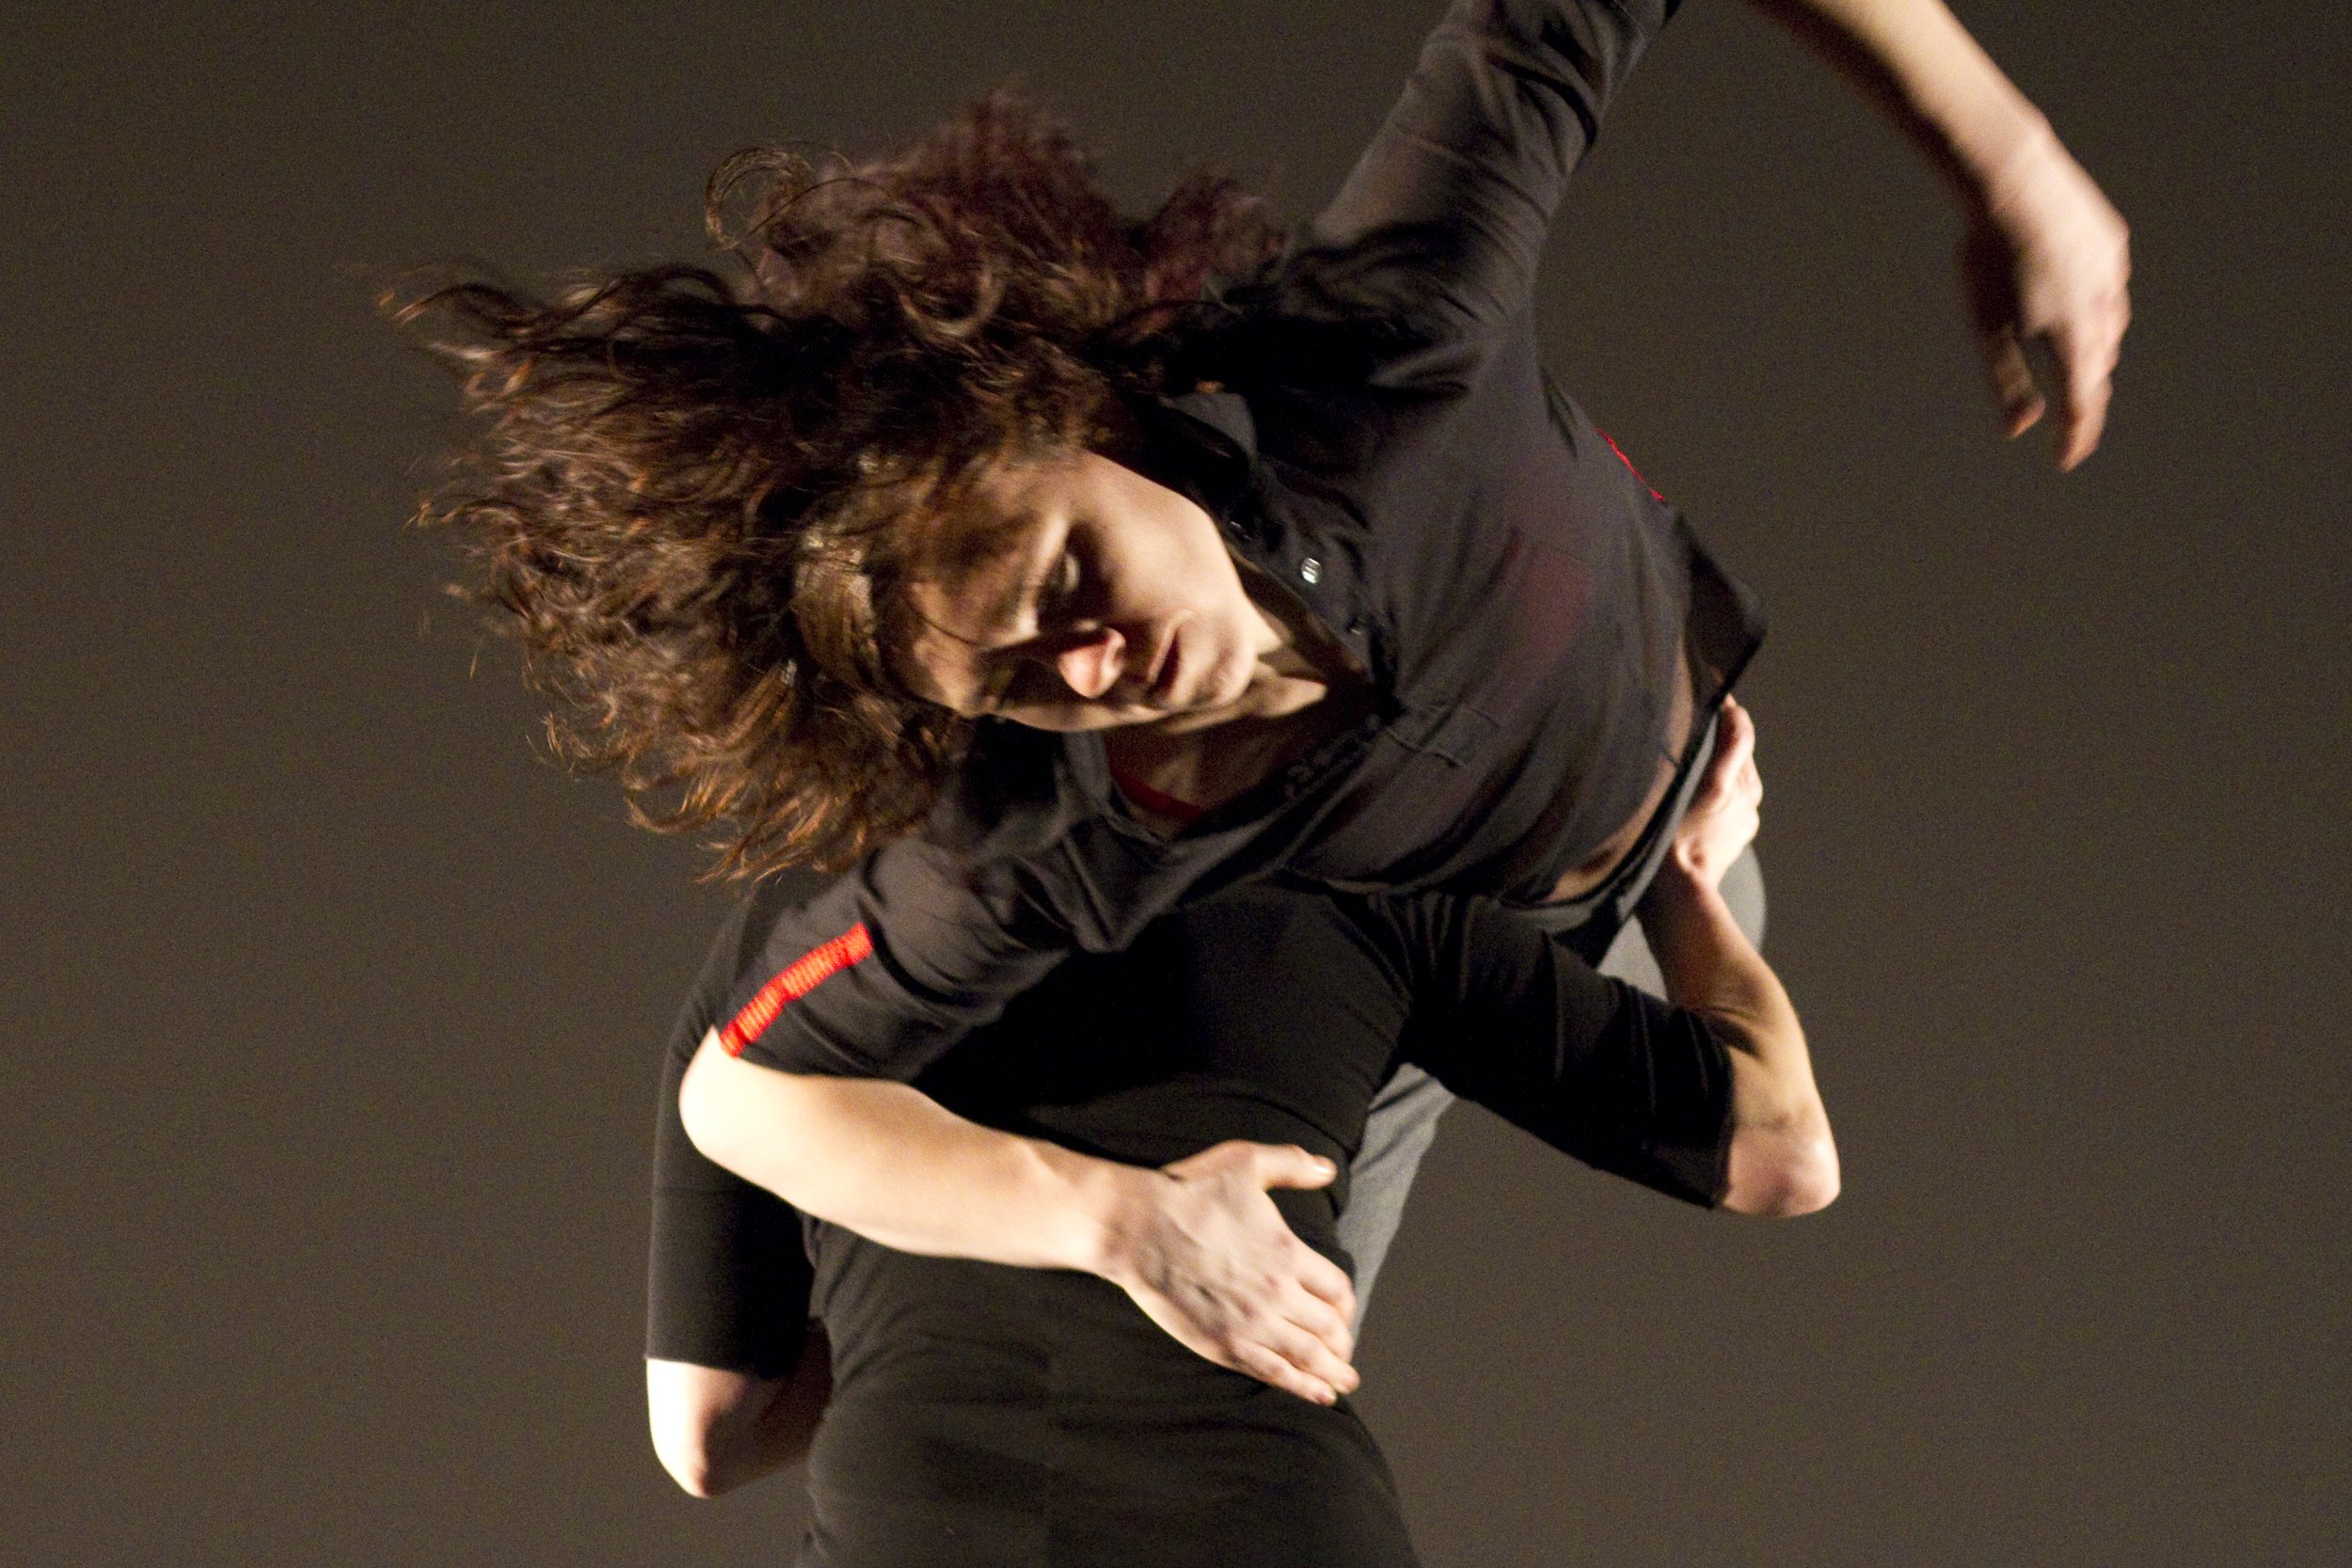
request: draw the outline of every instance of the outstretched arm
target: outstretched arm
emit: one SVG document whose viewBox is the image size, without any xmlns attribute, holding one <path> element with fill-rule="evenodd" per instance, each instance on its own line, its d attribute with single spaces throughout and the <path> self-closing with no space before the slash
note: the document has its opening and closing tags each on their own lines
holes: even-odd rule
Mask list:
<svg viewBox="0 0 2352 1568">
<path fill-rule="evenodd" d="M 1969 216 L 1961 260 L 1964 286 L 2008 435 L 2014 436 L 2038 422 L 2046 406 L 2024 350 L 2034 343 L 2047 350 L 2056 368 L 2058 462 L 2066 470 L 2082 462 L 2099 442 L 2110 396 L 2110 378 L 2128 320 L 2128 233 L 2122 218 L 2058 140 L 2042 113 L 2010 83 L 1941 0 L 1752 0 L 1855 81 L 1930 157 L 1953 184 Z"/>
<path fill-rule="evenodd" d="M 1547 230 L 1571 176 L 1596 140 L 1609 106 L 1679 0 L 1454 0 L 1425 43 L 1405 90 L 1334 198 L 1310 227 L 1308 246 L 1292 266 L 1299 309 L 1380 319 L 1402 327 L 1437 356 L 1411 355 L 1389 370 L 1391 376 L 1459 373 L 1450 349 L 1471 350 L 1496 329 L 1523 322 Z"/>
</svg>

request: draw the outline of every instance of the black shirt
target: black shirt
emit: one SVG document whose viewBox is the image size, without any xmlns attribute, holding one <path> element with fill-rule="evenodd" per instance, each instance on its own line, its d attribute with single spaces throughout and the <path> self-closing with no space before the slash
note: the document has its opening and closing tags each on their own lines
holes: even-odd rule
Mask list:
<svg viewBox="0 0 2352 1568">
<path fill-rule="evenodd" d="M 1728 1143 L 1729 1075 L 1723 1046 L 1697 1017 L 1595 973 L 1565 941 L 1490 901 L 1421 895 L 1311 895 L 1267 880 L 1232 891 L 1155 922 L 1128 951 L 1073 958 L 914 1080 L 950 1110 L 982 1123 L 1126 1163 L 1163 1165 L 1230 1137 L 1298 1145 L 1338 1163 L 1342 1179 L 1329 1189 L 1275 1195 L 1296 1232 L 1346 1267 L 1334 1229 L 1371 1100 L 1401 1062 L 1419 1064 L 1450 1088 L 1589 1164 L 1695 1204 L 1719 1200 Z M 691 1146 L 678 1118 L 676 1087 L 700 1040 L 720 1018 L 729 978 L 792 912 L 792 890 L 770 884 L 723 928 L 670 1040 L 657 1135 L 648 1354 L 775 1375 L 790 1367 L 809 1302 L 799 1217 L 780 1199 L 709 1163 Z M 841 1256 L 870 1243 L 821 1224 L 811 1235 Z"/>
<path fill-rule="evenodd" d="M 649 1355 L 778 1375 L 794 1360 L 805 1314 L 822 1317 L 833 1350 L 834 1394 L 808 1468 L 815 1522 L 803 1565 L 1046 1563 L 1406 1566 L 1413 1558 L 1384 1464 L 1351 1406 L 1318 1407 L 1199 1358 L 1158 1329 L 1118 1289 L 1091 1275 L 907 1255 L 825 1223 L 800 1227 L 781 1201 L 701 1162 L 675 1123 L 675 1085 L 717 1003 L 717 983 L 776 911 L 772 896 L 722 941 L 674 1042 L 659 1141 Z M 1720 1192 L 1726 1146 L 1729 1078 L 1724 1049 L 1697 1018 L 1595 974 L 1556 938 L 1491 903 L 1436 895 L 1317 896 L 1255 883 L 1154 923 L 1126 953 L 1073 959 L 915 1080 L 945 1105 L 977 1120 L 1130 1163 L 1163 1164 L 1232 1136 L 1299 1145 L 1348 1169 L 1375 1092 L 1406 1059 L 1570 1153 L 1685 1199 L 1710 1203 Z M 1333 1227 L 1346 1191 L 1274 1193 L 1297 1234 L 1343 1264 Z"/>
<path fill-rule="evenodd" d="M 1703 713 L 1730 686 L 1762 634 L 1753 597 L 1713 565 L 1677 512 L 1651 490 L 1537 365 L 1530 291 L 1547 223 L 1607 103 L 1673 8 L 1671 0 L 1459 0 L 1428 41 L 1404 96 L 1340 192 L 1281 263 L 1182 340 L 1182 363 L 1214 387 L 1151 410 L 1152 469 L 1208 507 L 1238 556 L 1285 584 L 1372 674 L 1377 711 L 1311 757 L 1165 838 L 1130 815 L 1110 781 L 1100 738 L 982 723 L 966 764 L 922 831 L 879 851 L 777 931 L 736 982 L 722 1038 L 729 1049 L 787 1070 L 912 1078 L 966 1029 L 988 1021 L 1074 948 L 1115 951 L 1179 903 L 1278 869 L 1330 887 L 1465 891 L 1534 905 L 1634 816 L 1656 778 L 1685 664 Z"/>
</svg>

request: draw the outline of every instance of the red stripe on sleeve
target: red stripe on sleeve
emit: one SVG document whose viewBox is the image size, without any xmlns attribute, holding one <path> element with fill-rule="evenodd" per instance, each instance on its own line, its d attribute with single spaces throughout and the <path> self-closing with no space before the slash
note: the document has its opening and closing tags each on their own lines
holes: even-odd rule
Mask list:
<svg viewBox="0 0 2352 1568">
<path fill-rule="evenodd" d="M 757 1040 L 787 1005 L 802 998 L 823 981 L 872 955 L 873 944 L 866 927 L 862 921 L 842 935 L 816 947 L 771 978 L 721 1032 L 721 1043 L 730 1055 L 739 1056 L 748 1045 Z"/>
<path fill-rule="evenodd" d="M 1606 431 L 1599 431 L 1604 440 L 1624 465 L 1655 499 L 1662 502 L 1666 499 L 1655 487 L 1651 485 Z"/>
</svg>

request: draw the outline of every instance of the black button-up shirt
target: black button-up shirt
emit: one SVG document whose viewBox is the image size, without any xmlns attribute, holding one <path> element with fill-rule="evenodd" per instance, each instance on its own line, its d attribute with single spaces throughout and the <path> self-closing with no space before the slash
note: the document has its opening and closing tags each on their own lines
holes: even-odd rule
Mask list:
<svg viewBox="0 0 2352 1568">
<path fill-rule="evenodd" d="M 787 1070 L 908 1078 L 1076 948 L 1116 950 L 1177 904 L 1261 874 L 1350 888 L 1446 889 L 1535 904 L 1641 809 L 1666 752 L 1675 688 L 1687 662 L 1703 713 L 1728 689 L 1762 636 L 1754 597 L 1713 565 L 1677 510 L 1657 496 L 1537 364 L 1530 293 L 1547 222 L 1613 92 L 1674 8 L 1670 0 L 1459 0 L 1429 40 L 1402 99 L 1332 203 L 1267 279 L 1237 292 L 1183 338 L 1178 362 L 1210 388 L 1145 410 L 1150 472 L 1204 505 L 1239 556 L 1285 585 L 1372 675 L 1376 711 L 1305 760 L 1166 838 L 1130 815 L 1111 781 L 1099 734 L 1058 735 L 984 721 L 960 775 L 923 831 L 877 851 L 776 931 L 738 982 L 723 1040 L 729 1049 Z"/>
</svg>

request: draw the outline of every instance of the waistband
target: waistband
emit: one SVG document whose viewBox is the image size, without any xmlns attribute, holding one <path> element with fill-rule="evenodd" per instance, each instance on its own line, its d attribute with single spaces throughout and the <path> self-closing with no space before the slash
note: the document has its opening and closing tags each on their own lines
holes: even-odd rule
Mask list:
<svg viewBox="0 0 2352 1568">
<path fill-rule="evenodd" d="M 1650 885 L 1670 848 L 1674 833 L 1692 800 L 1713 751 L 1721 712 L 1715 707 L 1696 725 L 1672 784 L 1634 843 L 1597 886 L 1570 899 L 1516 910 L 1519 916 L 1562 938 L 1569 947 L 1595 965 L 1599 962 Z"/>
</svg>

